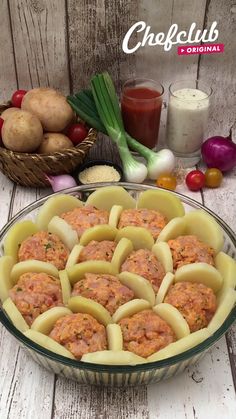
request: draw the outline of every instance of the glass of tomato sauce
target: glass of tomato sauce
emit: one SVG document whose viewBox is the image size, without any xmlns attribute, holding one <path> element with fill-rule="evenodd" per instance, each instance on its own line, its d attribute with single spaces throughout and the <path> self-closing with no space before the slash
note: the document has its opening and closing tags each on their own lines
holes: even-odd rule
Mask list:
<svg viewBox="0 0 236 419">
<path fill-rule="evenodd" d="M 151 149 L 155 148 L 157 144 L 159 131 L 161 113 L 164 90 L 163 86 L 160 83 L 150 79 L 140 78 L 128 79 L 123 86 L 121 98 L 121 110 L 125 129 L 129 135 L 137 140 L 144 145 Z"/>
</svg>

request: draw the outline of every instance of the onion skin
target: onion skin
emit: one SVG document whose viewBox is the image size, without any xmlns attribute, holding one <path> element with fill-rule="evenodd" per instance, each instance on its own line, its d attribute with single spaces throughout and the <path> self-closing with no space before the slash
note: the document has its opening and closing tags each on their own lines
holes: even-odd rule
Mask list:
<svg viewBox="0 0 236 419">
<path fill-rule="evenodd" d="M 203 143 L 201 148 L 202 158 L 206 165 L 212 168 L 216 168 L 223 172 L 229 171 L 233 169 L 236 165 L 236 144 L 229 138 L 219 136 L 215 136 L 210 138 Z"/>
</svg>

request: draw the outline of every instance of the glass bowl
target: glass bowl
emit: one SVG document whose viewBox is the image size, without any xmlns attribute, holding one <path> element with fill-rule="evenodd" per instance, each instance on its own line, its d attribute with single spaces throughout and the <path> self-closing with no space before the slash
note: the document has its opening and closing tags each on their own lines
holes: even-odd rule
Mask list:
<svg viewBox="0 0 236 419">
<path fill-rule="evenodd" d="M 113 366 L 87 363 L 63 357 L 45 349 L 27 338 L 12 324 L 2 309 L 0 309 L 0 321 L 6 328 L 31 355 L 35 361 L 50 371 L 63 376 L 77 381 L 84 384 L 116 386 L 121 386 L 142 385 L 159 381 L 173 376 L 182 372 L 188 367 L 198 361 L 226 332 L 236 319 L 236 307 L 234 307 L 229 314 L 222 325 L 214 334 L 204 341 L 193 348 L 186 351 L 178 355 L 159 361 L 133 366 Z M 197 202 L 183 195 L 176 192 L 170 192 L 179 197 L 184 205 L 186 212 L 193 209 L 203 209 L 213 216 L 222 228 L 224 233 L 224 251 L 235 259 L 236 251 L 236 236 L 223 220 L 210 210 Z M 27 219 L 34 219 L 40 207 L 49 197 L 45 197 L 31 204 L 21 211 L 7 223 L 0 233 L 0 255 L 3 255 L 3 243 L 9 228 L 15 223 Z M 95 183 L 97 184 L 84 185 L 64 190 L 63 193 L 75 196 L 84 201 L 86 200 L 90 193 L 99 188 L 110 185 L 110 183 Z M 148 185 L 143 185 L 119 182 L 111 184 L 122 186 L 135 198 L 139 197 L 140 192 L 150 189 L 157 189 L 156 187 Z"/>
</svg>

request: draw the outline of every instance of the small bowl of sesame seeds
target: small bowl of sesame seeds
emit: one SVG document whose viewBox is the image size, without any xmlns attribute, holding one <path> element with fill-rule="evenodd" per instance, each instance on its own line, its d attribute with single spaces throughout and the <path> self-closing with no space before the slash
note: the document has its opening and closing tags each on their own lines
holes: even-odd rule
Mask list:
<svg viewBox="0 0 236 419">
<path fill-rule="evenodd" d="M 122 169 L 119 165 L 108 160 L 91 160 L 81 165 L 75 176 L 76 180 L 79 184 L 87 184 L 101 182 L 118 182 L 123 181 L 123 173 Z"/>
</svg>

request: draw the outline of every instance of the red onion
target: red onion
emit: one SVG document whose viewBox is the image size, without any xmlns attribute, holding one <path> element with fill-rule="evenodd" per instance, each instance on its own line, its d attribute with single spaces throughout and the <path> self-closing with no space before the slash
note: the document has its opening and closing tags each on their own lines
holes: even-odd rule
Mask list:
<svg viewBox="0 0 236 419">
<path fill-rule="evenodd" d="M 201 149 L 203 161 L 205 162 L 208 167 L 212 167 L 217 168 L 223 172 L 228 171 L 232 169 L 236 166 L 236 144 L 232 141 L 230 137 L 215 136 L 210 138 L 204 142 Z"/>
<path fill-rule="evenodd" d="M 53 176 L 45 175 L 46 178 L 50 183 L 54 192 L 57 192 L 64 189 L 72 187 L 77 186 L 77 184 L 75 180 L 72 176 L 68 175 L 63 175 Z"/>
</svg>

